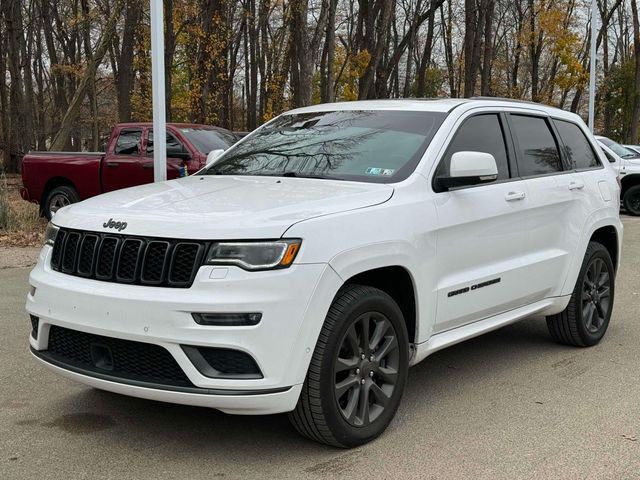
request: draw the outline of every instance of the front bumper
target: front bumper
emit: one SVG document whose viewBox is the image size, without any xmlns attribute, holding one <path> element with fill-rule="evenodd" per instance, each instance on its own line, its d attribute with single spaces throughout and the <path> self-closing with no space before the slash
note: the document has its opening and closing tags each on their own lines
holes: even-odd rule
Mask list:
<svg viewBox="0 0 640 480">
<path fill-rule="evenodd" d="M 201 267 L 191 288 L 186 289 L 125 285 L 84 279 L 56 272 L 49 267 L 51 247 L 44 247 L 29 280 L 36 294 L 27 296 L 26 310 L 39 318 L 37 339 L 30 337 L 30 343 L 34 356 L 52 370 L 67 377 L 98 388 L 143 398 L 215 408 L 230 413 L 255 414 L 278 413 L 292 410 L 295 406 L 319 332 L 334 295 L 342 283 L 337 274 L 326 264 L 308 264 L 294 265 L 288 269 L 265 272 L 249 272 L 233 267 L 223 269 L 205 266 Z M 141 384 L 110 377 L 107 371 L 102 375 L 58 364 L 46 355 L 51 325 L 96 335 L 159 345 L 168 351 L 196 389 L 187 389 Z M 208 378 L 199 372 L 182 349 L 182 345 L 233 349 L 247 353 L 255 360 L 264 377 L 257 379 Z M 197 325 L 191 316 L 192 312 L 260 312 L 264 315 L 258 325 L 249 327 L 218 327 Z"/>
</svg>

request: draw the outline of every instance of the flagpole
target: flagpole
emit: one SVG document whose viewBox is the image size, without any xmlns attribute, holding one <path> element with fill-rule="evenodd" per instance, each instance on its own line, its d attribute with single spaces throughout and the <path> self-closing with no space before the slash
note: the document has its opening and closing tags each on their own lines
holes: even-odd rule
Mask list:
<svg viewBox="0 0 640 480">
<path fill-rule="evenodd" d="M 164 33 L 163 10 L 163 0 L 150 0 L 151 35 L 152 77 L 152 95 L 154 143 L 154 182 L 159 182 L 167 180 L 166 153 L 166 129 L 165 106 L 165 77 L 164 54 Z"/>
</svg>

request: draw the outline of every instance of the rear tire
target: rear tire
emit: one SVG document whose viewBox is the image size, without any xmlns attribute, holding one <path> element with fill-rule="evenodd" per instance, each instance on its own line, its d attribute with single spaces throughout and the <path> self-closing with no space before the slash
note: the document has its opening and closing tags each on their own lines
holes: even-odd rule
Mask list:
<svg viewBox="0 0 640 480">
<path fill-rule="evenodd" d="M 634 185 L 626 190 L 623 199 L 623 203 L 625 208 L 630 215 L 636 216 L 640 216 L 640 185 Z"/>
<path fill-rule="evenodd" d="M 298 403 L 294 411 L 289 414 L 290 421 L 301 434 L 315 441 L 340 448 L 350 448 L 369 442 L 382 434 L 394 416 L 399 404 L 406 382 L 408 368 L 409 346 L 405 322 L 401 311 L 393 299 L 383 291 L 368 286 L 348 285 L 340 290 L 333 301 L 318 339 Z"/>
<path fill-rule="evenodd" d="M 43 215 L 50 221 L 55 212 L 60 208 L 80 201 L 79 195 L 73 187 L 67 186 L 60 186 L 52 189 L 47 196 L 43 208 Z"/>
<path fill-rule="evenodd" d="M 584 347 L 596 345 L 602 339 L 607 329 L 613 309 L 615 288 L 615 270 L 609 252 L 602 244 L 595 242 L 590 242 L 587 249 L 575 287 L 567 308 L 559 314 L 547 317 L 546 321 L 550 334 L 555 341 L 568 345 Z"/>
</svg>

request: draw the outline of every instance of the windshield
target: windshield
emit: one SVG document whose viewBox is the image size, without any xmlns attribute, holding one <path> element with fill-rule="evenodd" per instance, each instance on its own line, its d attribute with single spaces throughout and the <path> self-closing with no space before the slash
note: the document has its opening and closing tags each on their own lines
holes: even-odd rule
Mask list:
<svg viewBox="0 0 640 480">
<path fill-rule="evenodd" d="M 207 155 L 210 151 L 218 149 L 227 149 L 236 142 L 236 138 L 229 132 L 203 128 L 186 127 L 179 129 L 182 133 L 197 150 Z"/>
<path fill-rule="evenodd" d="M 605 145 L 609 148 L 615 153 L 622 158 L 631 158 L 640 157 L 640 154 L 609 139 L 605 137 L 600 137 L 599 140 Z"/>
<path fill-rule="evenodd" d="M 234 175 L 289 176 L 338 179 L 382 183 L 399 181 L 407 177 L 415 168 L 446 114 L 441 112 L 401 111 L 333 111 L 282 115 L 227 152 L 215 163 L 202 173 L 209 175 Z"/>
</svg>

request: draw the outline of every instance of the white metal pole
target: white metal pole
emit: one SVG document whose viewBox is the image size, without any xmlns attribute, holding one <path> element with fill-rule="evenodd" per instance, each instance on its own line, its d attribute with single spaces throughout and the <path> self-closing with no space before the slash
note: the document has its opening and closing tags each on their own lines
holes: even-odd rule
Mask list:
<svg viewBox="0 0 640 480">
<path fill-rule="evenodd" d="M 159 182 L 167 180 L 166 151 L 166 129 L 165 106 L 165 77 L 164 54 L 164 33 L 163 10 L 163 0 L 150 0 L 151 34 L 152 74 L 152 86 L 154 157 L 154 182 Z"/>
<path fill-rule="evenodd" d="M 592 0 L 591 5 L 591 18 L 590 63 L 589 90 L 589 102 L 588 125 L 593 134 L 594 130 L 595 100 L 596 67 L 596 56 L 597 52 L 596 45 L 596 34 L 598 26 L 598 22 L 597 17 L 598 13 L 597 9 L 596 0 Z"/>
</svg>

